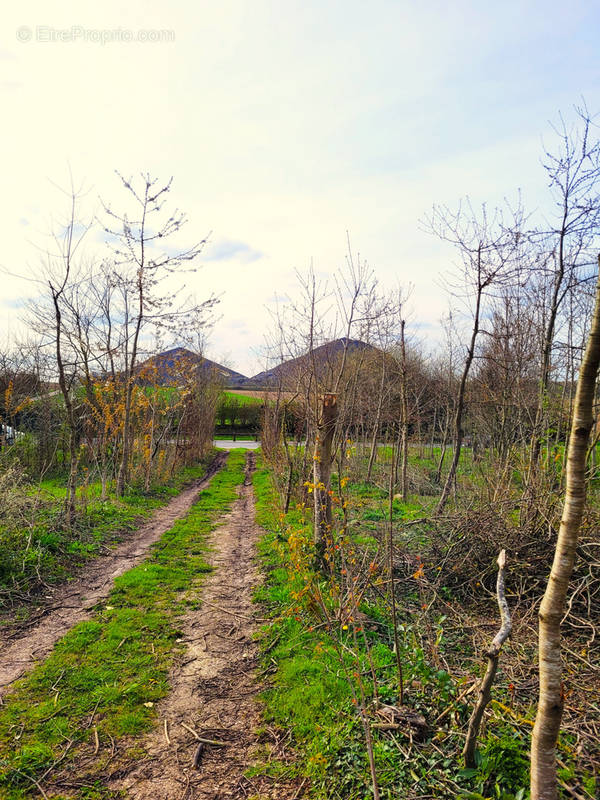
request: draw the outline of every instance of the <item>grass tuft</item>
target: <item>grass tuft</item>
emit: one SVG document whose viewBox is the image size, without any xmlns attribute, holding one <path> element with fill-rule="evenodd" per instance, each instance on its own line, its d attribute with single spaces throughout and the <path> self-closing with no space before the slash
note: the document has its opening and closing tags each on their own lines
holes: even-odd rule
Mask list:
<svg viewBox="0 0 600 800">
<path fill-rule="evenodd" d="M 40 794 L 33 781 L 51 781 L 53 766 L 60 762 L 61 768 L 83 748 L 93 746 L 93 727 L 96 727 L 101 744 L 141 735 L 156 723 L 154 704 L 168 693 L 169 668 L 179 647 L 176 641 L 180 634 L 179 620 L 186 607 L 186 600 L 196 595 L 205 574 L 209 571 L 207 538 L 220 516 L 230 508 L 236 496 L 236 487 L 243 481 L 245 452 L 235 451 L 185 518 L 176 522 L 154 547 L 148 559 L 118 578 L 107 600 L 95 610 L 93 618 L 78 625 L 59 641 L 48 658 L 19 683 L 0 710 L 0 796 L 19 800 Z M 80 792 L 78 798 L 109 797 L 100 786 L 97 794 Z"/>
</svg>

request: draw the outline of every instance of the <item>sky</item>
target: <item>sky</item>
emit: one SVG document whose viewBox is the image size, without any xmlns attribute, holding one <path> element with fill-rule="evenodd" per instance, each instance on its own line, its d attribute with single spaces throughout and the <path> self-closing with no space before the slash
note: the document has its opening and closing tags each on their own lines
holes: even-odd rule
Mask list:
<svg viewBox="0 0 600 800">
<path fill-rule="evenodd" d="M 115 170 L 127 176 L 147 172 L 164 182 L 173 176 L 172 202 L 189 217 L 180 242 L 185 245 L 211 235 L 188 285 L 200 299 L 214 293 L 222 298 L 205 354 L 250 376 L 264 367 L 263 346 L 277 298 L 297 294 L 296 271 L 305 272 L 311 262 L 318 275 L 329 276 L 344 263 L 348 231 L 353 250 L 367 260 L 384 286 L 413 284 L 411 320 L 423 339 L 435 338 L 448 302 L 438 277 L 452 266 L 454 254 L 422 230 L 419 221 L 435 202 L 454 206 L 462 196 L 493 205 L 521 190 L 527 209 L 543 209 L 549 200 L 541 159 L 543 144 L 552 145 L 551 123 L 561 110 L 568 119 L 583 96 L 592 112 L 600 111 L 600 11 L 597 2 L 512 2 L 365 0 L 180 0 L 171 4 L 146 0 L 90 2 L 26 1 L 4 8 L 0 42 L 0 107 L 2 111 L 3 169 L 0 307 L 3 334 L 19 336 L 22 299 L 36 294 L 28 277 L 37 270 L 47 234 L 64 215 L 65 198 L 59 189 L 73 180 L 86 189 L 85 214 L 97 214 L 100 196 L 118 205 L 120 190 Z"/>
</svg>

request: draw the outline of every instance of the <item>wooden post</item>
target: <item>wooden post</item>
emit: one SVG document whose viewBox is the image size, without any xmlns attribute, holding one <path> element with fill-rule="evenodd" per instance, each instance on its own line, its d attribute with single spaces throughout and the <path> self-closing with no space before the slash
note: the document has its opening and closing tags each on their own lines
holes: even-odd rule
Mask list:
<svg viewBox="0 0 600 800">
<path fill-rule="evenodd" d="M 470 719 L 467 736 L 463 752 L 466 767 L 470 768 L 475 767 L 475 751 L 480 725 L 486 707 L 491 697 L 491 690 L 497 669 L 500 651 L 512 628 L 511 617 L 505 595 L 505 584 L 504 573 L 506 561 L 506 553 L 503 549 L 498 556 L 497 597 L 501 618 L 501 627 L 492 641 L 487 653 L 488 662 L 486 672 L 479 689 L 479 695 Z"/>
</svg>

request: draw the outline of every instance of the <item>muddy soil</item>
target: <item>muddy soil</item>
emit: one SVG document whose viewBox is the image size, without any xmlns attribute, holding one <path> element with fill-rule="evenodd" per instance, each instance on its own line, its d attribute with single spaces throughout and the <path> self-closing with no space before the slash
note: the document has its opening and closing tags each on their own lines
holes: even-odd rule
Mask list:
<svg viewBox="0 0 600 800">
<path fill-rule="evenodd" d="M 260 532 L 254 520 L 254 501 L 250 477 L 255 456 L 249 453 L 245 483 L 232 510 L 212 535 L 214 570 L 201 587 L 202 608 L 187 612 L 182 624 L 185 651 L 172 671 L 170 678 L 171 692 L 158 706 L 158 726 L 142 745 L 147 755 L 134 763 L 122 764 L 115 770 L 109 783 L 110 788 L 123 791 L 130 800 L 214 800 L 253 798 L 292 800 L 301 796 L 302 786 L 285 785 L 264 779 L 246 779 L 243 774 L 252 762 L 253 750 L 259 745 L 255 729 L 261 724 L 257 700 L 257 647 L 253 637 L 259 623 L 251 595 L 259 579 L 255 561 L 256 545 Z M 198 738 L 220 743 L 200 742 Z"/>
<path fill-rule="evenodd" d="M 99 556 L 85 566 L 74 580 L 52 591 L 52 599 L 33 617 L 16 630 L 0 634 L 0 699 L 10 689 L 10 685 L 40 660 L 47 656 L 58 639 L 64 635 L 77 623 L 90 618 L 93 607 L 108 595 L 116 578 L 145 559 L 152 545 L 180 518 L 185 515 L 202 490 L 207 487 L 212 477 L 224 464 L 227 456 L 221 452 L 213 461 L 204 477 L 194 482 L 153 515 L 151 520 L 129 535 L 127 539 L 106 555 Z"/>
</svg>

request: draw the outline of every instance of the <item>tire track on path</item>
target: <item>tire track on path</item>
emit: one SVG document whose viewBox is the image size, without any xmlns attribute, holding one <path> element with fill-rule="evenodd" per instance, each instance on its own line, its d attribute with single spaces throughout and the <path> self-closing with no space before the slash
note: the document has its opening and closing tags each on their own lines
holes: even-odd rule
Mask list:
<svg viewBox="0 0 600 800">
<path fill-rule="evenodd" d="M 204 477 L 195 481 L 167 504 L 154 513 L 151 519 L 131 534 L 109 554 L 98 556 L 84 566 L 77 578 L 57 589 L 50 605 L 43 609 L 41 617 L 15 633 L 0 636 L 0 699 L 9 692 L 12 684 L 39 661 L 48 655 L 56 642 L 78 623 L 90 618 L 95 605 L 108 596 L 115 579 L 144 560 L 153 544 L 180 518 L 184 516 L 197 499 L 200 492 L 208 487 L 211 479 L 223 466 L 227 458 L 227 453 L 219 453 L 209 466 Z"/>
<path fill-rule="evenodd" d="M 259 741 L 255 731 L 261 721 L 256 697 L 262 687 L 257 683 L 258 648 L 253 636 L 257 628 L 256 607 L 252 602 L 253 591 L 260 579 L 256 562 L 256 545 L 261 533 L 254 519 L 254 500 L 251 476 L 254 466 L 254 454 L 247 455 L 246 478 L 233 509 L 211 536 L 215 552 L 212 562 L 214 569 L 204 582 L 200 591 L 201 608 L 187 611 L 181 623 L 181 639 L 186 649 L 171 671 L 169 695 L 157 705 L 158 726 L 141 745 L 146 754 L 134 763 L 116 763 L 108 784 L 112 790 L 124 791 L 131 800 L 234 800 L 251 797 L 291 800 L 300 796 L 299 788 L 264 778 L 248 780 L 243 773 L 252 762 L 252 754 Z M 200 743 L 198 737 L 219 742 L 222 746 Z"/>
</svg>

